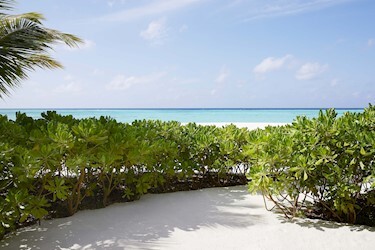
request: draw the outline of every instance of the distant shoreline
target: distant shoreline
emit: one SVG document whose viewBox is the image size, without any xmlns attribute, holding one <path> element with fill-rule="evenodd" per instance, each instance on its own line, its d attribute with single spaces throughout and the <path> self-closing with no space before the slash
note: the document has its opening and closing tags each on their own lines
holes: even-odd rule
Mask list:
<svg viewBox="0 0 375 250">
<path fill-rule="evenodd" d="M 273 123 L 291 123 L 297 116 L 305 116 L 308 118 L 318 117 L 320 110 L 311 108 L 307 109 L 284 109 L 280 108 L 276 109 L 228 109 L 230 108 L 222 109 L 158 109 L 153 109 L 52 109 L 49 111 L 54 111 L 61 115 L 71 115 L 78 119 L 94 117 L 98 118 L 102 116 L 114 119 L 119 122 L 131 123 L 136 120 L 148 120 L 177 121 L 183 123 L 195 122 L 196 123 L 213 123 L 226 124 L 235 123 L 243 127 L 245 123 L 262 123 L 266 124 Z M 16 119 L 16 112 L 25 113 L 30 117 L 37 119 L 41 118 L 41 114 L 50 110 L 46 109 L 0 109 L 0 115 L 7 115 L 9 119 Z M 347 112 L 363 112 L 364 109 L 335 109 L 339 117 Z"/>
<path fill-rule="evenodd" d="M 288 124 L 290 123 L 266 123 L 248 122 L 236 122 L 232 123 L 228 122 L 219 122 L 215 123 L 213 122 L 211 123 L 197 123 L 198 125 L 209 126 L 214 126 L 221 127 L 226 126 L 232 124 L 239 128 L 247 128 L 251 130 L 261 128 L 259 129 L 263 129 L 268 126 L 283 126 Z M 182 123 L 182 125 L 186 125 L 188 123 Z"/>
<path fill-rule="evenodd" d="M 332 107 L 308 107 L 310 108 L 0 108 L 0 112 L 2 110 L 17 110 L 21 111 L 26 110 L 41 110 L 45 111 L 62 110 L 99 110 L 103 111 L 108 110 L 199 110 L 253 110 L 306 110 L 324 110 L 332 108 Z M 357 108 L 359 107 L 353 108 L 338 107 L 334 107 L 333 108 L 337 110 L 363 110 L 364 108 L 365 107 Z"/>
</svg>

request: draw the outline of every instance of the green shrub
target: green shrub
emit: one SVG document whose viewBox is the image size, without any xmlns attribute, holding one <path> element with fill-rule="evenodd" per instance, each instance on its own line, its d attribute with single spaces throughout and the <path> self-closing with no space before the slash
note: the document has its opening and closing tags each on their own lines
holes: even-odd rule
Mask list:
<svg viewBox="0 0 375 250">
<path fill-rule="evenodd" d="M 107 117 L 83 119 L 75 119 L 71 116 L 62 116 L 53 111 L 42 113 L 42 119 L 33 119 L 22 113 L 17 113 L 15 121 L 8 120 L 6 116 L 0 116 L 0 168 L 1 174 L 0 181 L 0 235 L 33 221 L 48 217 L 73 215 L 77 210 L 85 208 L 103 207 L 115 201 L 138 199 L 142 195 L 149 192 L 160 192 L 220 185 L 225 185 L 233 173 L 227 169 L 241 164 L 241 159 L 236 159 L 242 146 L 246 144 L 246 130 L 240 130 L 233 126 L 220 129 L 212 126 L 208 127 L 191 124 L 184 126 L 177 122 L 147 121 L 135 121 L 131 124 L 124 124 Z M 244 177 L 231 180 L 233 184 L 246 184 L 245 171 L 239 173 Z M 218 176 L 214 182 L 212 176 Z"/>
<path fill-rule="evenodd" d="M 248 186 L 253 193 L 259 191 L 266 197 L 272 201 L 288 217 L 302 214 L 351 223 L 356 223 L 358 215 L 363 216 L 375 216 L 363 213 L 370 208 L 373 212 L 375 207 L 374 193 L 375 183 L 375 108 L 371 105 L 361 113 L 346 113 L 341 117 L 337 118 L 336 112 L 331 109 L 320 112 L 318 118 L 308 119 L 304 117 L 299 117 L 289 126 L 278 128 L 269 128 L 262 132 L 262 144 L 253 145 L 253 152 L 257 151 L 250 174 L 251 181 Z M 375 221 L 368 221 L 369 225 Z"/>
<path fill-rule="evenodd" d="M 168 122 L 139 120 L 129 124 L 120 123 L 108 117 L 76 119 L 71 116 L 63 116 L 51 111 L 42 114 L 42 119 L 34 119 L 17 112 L 15 122 L 4 116 L 0 116 L 0 236 L 21 226 L 46 218 L 72 215 L 80 209 L 103 207 L 118 201 L 134 201 L 149 192 L 162 192 L 193 189 L 206 187 L 245 184 L 249 181 L 251 191 L 260 191 L 289 217 L 302 214 L 355 223 L 375 223 L 375 193 L 374 189 L 375 169 L 374 163 L 375 153 L 375 108 L 371 105 L 362 113 L 347 113 L 338 119 L 334 110 L 328 110 L 314 119 L 299 117 L 291 125 L 250 131 L 230 125 L 220 128 L 213 126 L 202 126 L 192 123 L 183 126 L 177 122 Z"/>
</svg>

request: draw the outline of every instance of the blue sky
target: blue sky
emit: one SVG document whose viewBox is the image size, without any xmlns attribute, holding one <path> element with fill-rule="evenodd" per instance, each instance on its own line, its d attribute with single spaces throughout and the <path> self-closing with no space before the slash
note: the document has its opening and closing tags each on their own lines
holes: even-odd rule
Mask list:
<svg viewBox="0 0 375 250">
<path fill-rule="evenodd" d="M 30 77 L 8 97 L 0 101 L 0 108 L 147 108 L 169 107 L 216 108 L 325 107 L 363 107 L 375 102 L 375 1 L 368 0 L 167 0 L 43 0 L 39 1 L 19 1 L 14 12 L 36 11 L 46 15 L 46 26 L 77 35 L 87 42 L 78 49 L 70 49 L 58 44 L 52 54 L 66 67 L 62 70 L 40 70 L 30 73 Z"/>
</svg>

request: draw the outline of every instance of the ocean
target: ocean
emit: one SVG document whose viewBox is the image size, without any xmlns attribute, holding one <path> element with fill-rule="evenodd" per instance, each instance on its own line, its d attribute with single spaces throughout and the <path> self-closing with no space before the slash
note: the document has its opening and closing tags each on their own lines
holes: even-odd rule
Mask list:
<svg viewBox="0 0 375 250">
<path fill-rule="evenodd" d="M 227 123 L 231 122 L 236 123 L 290 123 L 298 116 L 305 116 L 310 118 L 317 117 L 320 109 L 55 109 L 59 114 L 66 115 L 72 115 L 77 118 L 81 118 L 107 116 L 111 117 L 121 122 L 131 122 L 135 120 L 149 119 L 156 120 L 170 121 L 172 120 L 184 123 L 190 122 L 203 123 Z M 46 111 L 46 109 L 0 109 L 0 115 L 7 115 L 9 119 L 15 120 L 15 113 L 19 111 L 24 113 L 34 118 L 41 118 L 41 113 Z M 364 109 L 335 109 L 339 116 L 346 112 L 360 112 Z"/>
</svg>

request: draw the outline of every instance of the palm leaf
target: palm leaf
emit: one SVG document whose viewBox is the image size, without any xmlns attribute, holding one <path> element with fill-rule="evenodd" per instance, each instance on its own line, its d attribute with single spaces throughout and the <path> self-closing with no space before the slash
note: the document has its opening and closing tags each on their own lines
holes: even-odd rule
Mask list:
<svg viewBox="0 0 375 250">
<path fill-rule="evenodd" d="M 45 28 L 42 23 L 44 19 L 43 15 L 34 12 L 17 15 L 12 15 L 0 14 L 0 99 L 4 94 L 9 96 L 9 89 L 13 88 L 19 85 L 21 80 L 27 78 L 27 73 L 38 68 L 46 68 L 50 69 L 57 68 L 62 68 L 61 64 L 47 54 L 52 49 L 51 45 L 62 42 L 71 47 L 76 46 L 83 41 L 76 36 L 58 31 L 53 29 Z M 0 0 L 0 9 L 6 10 L 10 9 L 14 1 L 10 0 Z"/>
<path fill-rule="evenodd" d="M 0 10 L 8 10 L 12 9 L 12 5 L 13 5 L 15 1 L 13 0 L 0 0 Z M 4 14 L 0 12 L 0 16 L 2 14 Z"/>
</svg>

